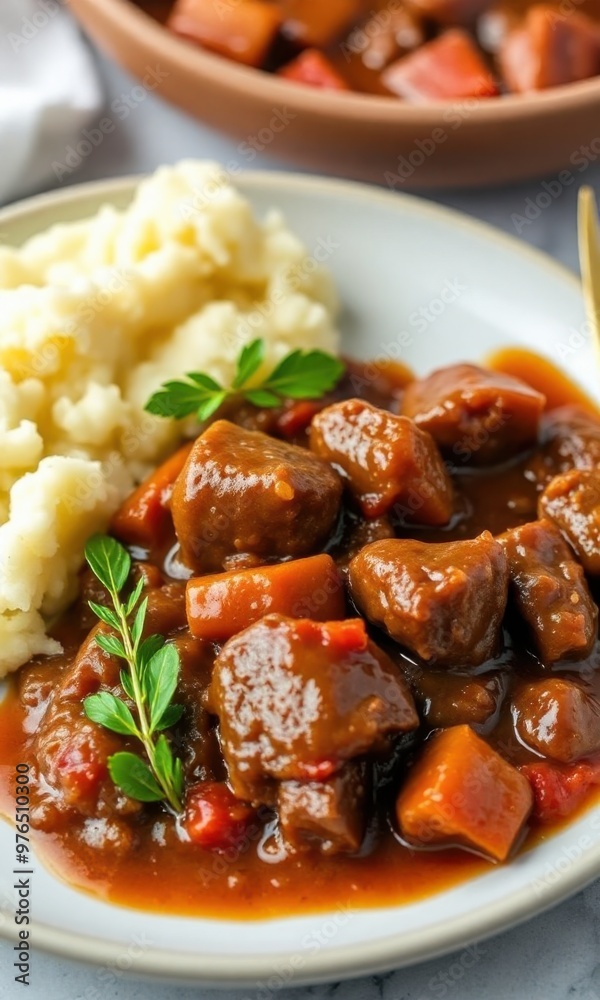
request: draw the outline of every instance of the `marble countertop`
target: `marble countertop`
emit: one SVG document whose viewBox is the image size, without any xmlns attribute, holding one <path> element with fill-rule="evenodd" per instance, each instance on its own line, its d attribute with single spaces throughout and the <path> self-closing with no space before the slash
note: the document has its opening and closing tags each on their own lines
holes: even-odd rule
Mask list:
<svg viewBox="0 0 600 1000">
<path fill-rule="evenodd" d="M 474 964 L 461 963 L 461 953 L 391 974 L 339 984 L 282 990 L 280 1000 L 335 997 L 349 1000 L 517 1000 L 600 1000 L 600 881 L 571 900 L 520 927 L 478 946 Z M 549 253 L 572 269 L 577 269 L 576 230 L 576 192 L 581 183 L 591 184 L 600 193 L 600 161 L 575 170 L 575 181 L 566 187 L 553 178 L 498 189 L 461 192 L 429 192 L 427 197 L 486 221 Z M 75 172 L 63 178 L 63 184 L 151 170 L 158 165 L 185 157 L 200 157 L 226 161 L 235 155 L 237 143 L 212 132 L 150 94 L 146 96 Z M 260 991 L 225 992 L 147 984 L 129 979 L 117 969 L 95 969 L 36 952 L 32 961 L 28 1000 L 91 1000 L 101 995 L 107 1000 L 218 1000 L 261 1000 Z M 131 92 L 134 81 L 99 57 L 100 69 L 106 83 L 107 110 L 114 100 Z M 20 995 L 12 981 L 10 945 L 0 943 L 3 970 L 0 997 L 9 999 Z M 256 169 L 291 169 L 271 156 L 258 155 L 251 166 Z"/>
</svg>

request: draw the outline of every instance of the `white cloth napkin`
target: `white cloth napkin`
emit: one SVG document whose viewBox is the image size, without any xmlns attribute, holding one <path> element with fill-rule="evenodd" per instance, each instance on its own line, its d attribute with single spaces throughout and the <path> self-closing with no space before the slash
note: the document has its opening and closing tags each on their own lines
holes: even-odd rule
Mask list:
<svg viewBox="0 0 600 1000">
<path fill-rule="evenodd" d="M 99 115 L 102 105 L 102 95 L 97 74 L 90 54 L 65 6 L 66 0 L 0 0 L 0 203 L 34 191 L 52 181 L 56 184 L 70 175 L 65 171 L 62 175 L 57 165 L 64 164 L 70 145 L 82 140 L 82 131 L 91 120 Z"/>
</svg>

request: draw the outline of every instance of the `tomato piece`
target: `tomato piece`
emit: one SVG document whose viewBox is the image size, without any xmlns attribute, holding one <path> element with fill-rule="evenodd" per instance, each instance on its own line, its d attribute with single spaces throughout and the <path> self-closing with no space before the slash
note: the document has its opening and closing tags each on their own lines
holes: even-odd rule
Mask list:
<svg viewBox="0 0 600 1000">
<path fill-rule="evenodd" d="M 339 763 L 331 759 L 322 759 L 321 761 L 309 762 L 298 761 L 297 767 L 299 779 L 304 780 L 318 782 L 322 782 L 326 781 L 333 776 L 339 767 Z"/>
<path fill-rule="evenodd" d="M 285 437 L 291 439 L 297 437 L 308 428 L 314 417 L 323 408 L 323 404 L 317 401 L 304 400 L 295 403 L 284 411 L 277 419 L 277 431 Z"/>
<path fill-rule="evenodd" d="M 341 91 L 349 91 L 351 88 L 327 57 L 317 49 L 307 49 L 296 58 L 279 70 L 278 74 L 288 80 L 317 88 Z"/>
<path fill-rule="evenodd" d="M 76 804 L 80 801 L 93 799 L 97 796 L 100 785 L 107 775 L 107 766 L 105 761 L 100 759 L 90 744 L 74 740 L 67 743 L 56 758 L 55 766 L 67 801 L 71 804 Z"/>
<path fill-rule="evenodd" d="M 478 97 L 482 98 L 494 96 L 498 93 L 498 88 L 485 62 L 468 33 L 460 29 L 453 29 L 445 32 L 432 41 L 390 65 L 382 75 L 382 80 L 388 89 L 404 99 L 413 101 L 448 100 L 457 98 Z"/>
<path fill-rule="evenodd" d="M 549 823 L 568 816 L 575 812 L 584 801 L 593 786 L 600 785 L 600 760 L 593 762 L 582 762 L 569 766 L 562 766 L 544 761 L 523 765 L 520 770 L 529 779 L 534 795 L 534 817 L 542 823 Z"/>
<path fill-rule="evenodd" d="M 225 783 L 213 782 L 202 782 L 192 787 L 188 792 L 183 823 L 184 828 L 193 843 L 207 850 L 219 851 L 241 846 L 255 812 L 251 807 L 237 798 Z"/>
<path fill-rule="evenodd" d="M 148 547 L 162 539 L 169 525 L 170 517 L 169 503 L 174 484 L 182 469 L 193 446 L 193 442 L 189 442 L 171 456 L 142 482 L 138 487 L 125 501 L 113 517 L 110 528 L 111 532 L 123 542 Z"/>
</svg>

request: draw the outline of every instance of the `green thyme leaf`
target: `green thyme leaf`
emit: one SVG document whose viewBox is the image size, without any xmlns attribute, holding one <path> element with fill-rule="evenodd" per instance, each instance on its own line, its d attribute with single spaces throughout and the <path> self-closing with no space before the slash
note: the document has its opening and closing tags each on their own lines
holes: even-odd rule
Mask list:
<svg viewBox="0 0 600 1000">
<path fill-rule="evenodd" d="M 179 670 L 179 658 L 176 648 L 171 644 L 167 644 L 157 651 L 149 662 L 144 673 L 144 690 L 149 710 L 151 731 L 155 729 L 156 725 L 160 723 L 176 689 Z"/>
<path fill-rule="evenodd" d="M 140 598 L 144 587 L 144 579 L 142 575 L 136 585 L 127 602 L 126 609 L 126 615 L 128 616 L 132 613 Z"/>
<path fill-rule="evenodd" d="M 95 575 L 111 594 L 118 594 L 127 581 L 131 567 L 131 558 L 127 550 L 114 539 L 105 535 L 95 535 L 88 542 L 85 549 L 85 558 Z"/>
<path fill-rule="evenodd" d="M 96 614 L 98 618 L 106 624 L 115 629 L 119 630 L 119 622 L 115 612 L 103 606 L 89 600 L 88 604 L 91 610 Z"/>
<path fill-rule="evenodd" d="M 90 720 L 97 723 L 114 732 L 124 735 L 138 736 L 138 730 L 131 712 L 126 704 L 110 692 L 103 691 L 88 697 L 84 700 L 84 709 L 87 716 Z"/>
<path fill-rule="evenodd" d="M 171 729 L 182 717 L 184 710 L 182 705 L 173 704 L 168 706 L 157 724 L 153 727 L 155 731 L 159 732 L 167 729 Z"/>
<path fill-rule="evenodd" d="M 107 635 L 99 632 L 96 636 L 96 643 L 103 651 L 110 655 L 126 659 L 127 657 L 123 644 L 115 635 Z"/>
<path fill-rule="evenodd" d="M 164 791 L 158 783 L 148 764 L 140 757 L 130 752 L 120 752 L 111 756 L 108 760 L 109 772 L 114 783 L 128 796 L 142 802 L 161 801 L 164 797 Z"/>
</svg>

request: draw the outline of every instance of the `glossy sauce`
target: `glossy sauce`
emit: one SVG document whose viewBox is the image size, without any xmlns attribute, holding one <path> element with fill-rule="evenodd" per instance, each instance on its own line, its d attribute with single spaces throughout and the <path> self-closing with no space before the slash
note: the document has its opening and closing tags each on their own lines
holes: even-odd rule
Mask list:
<svg viewBox="0 0 600 1000">
<path fill-rule="evenodd" d="M 459 849 L 413 850 L 399 842 L 388 821 L 390 796 L 384 792 L 359 857 L 325 857 L 315 854 L 279 860 L 269 822 L 251 827 L 244 851 L 222 856 L 180 841 L 174 827 L 159 810 L 149 814 L 138 828 L 139 845 L 124 858 L 97 851 L 85 841 L 93 835 L 93 820 L 76 825 L 59 835 L 30 831 L 39 855 L 59 877 L 106 900 L 150 911 L 244 919 L 354 907 L 382 906 L 419 900 L 490 870 L 490 863 Z M 461 490 L 469 510 L 459 511 L 450 528 L 423 531 L 423 535 L 434 540 L 474 536 L 485 527 L 497 532 L 535 517 L 535 488 L 523 480 L 523 459 L 518 459 L 498 469 L 460 472 Z M 13 769 L 18 762 L 31 763 L 31 717 L 25 732 L 26 711 L 18 696 L 16 677 L 10 679 L 8 696 L 0 707 L 0 810 L 8 817 L 14 816 Z M 495 356 L 491 363 L 496 369 L 523 376 L 529 383 L 547 391 L 553 405 L 582 399 L 582 393 L 563 376 L 530 353 L 512 349 Z M 509 622 L 502 656 L 470 673 L 498 675 L 512 692 L 545 669 L 527 647 L 518 625 Z M 507 698 L 499 715 L 482 732 L 516 764 L 538 758 L 515 740 Z M 451 684 L 456 674 L 415 664 L 379 635 L 378 640 L 390 650 L 422 695 L 420 711 L 425 711 L 428 687 Z M 369 378 L 370 397 L 389 397 L 392 382 L 399 393 L 409 377 L 405 368 L 386 365 L 354 365 L 350 374 Z M 571 666 L 570 670 L 587 674 L 589 688 L 600 697 L 600 647 L 598 643 L 590 659 Z M 529 828 L 521 849 L 528 849 L 574 819 L 570 818 L 553 827 Z M 59 671 L 68 655 L 56 658 L 43 669 Z M 578 814 L 600 800 L 600 794 L 592 793 Z M 522 501 L 515 506 L 515 496 L 522 494 Z"/>
</svg>

